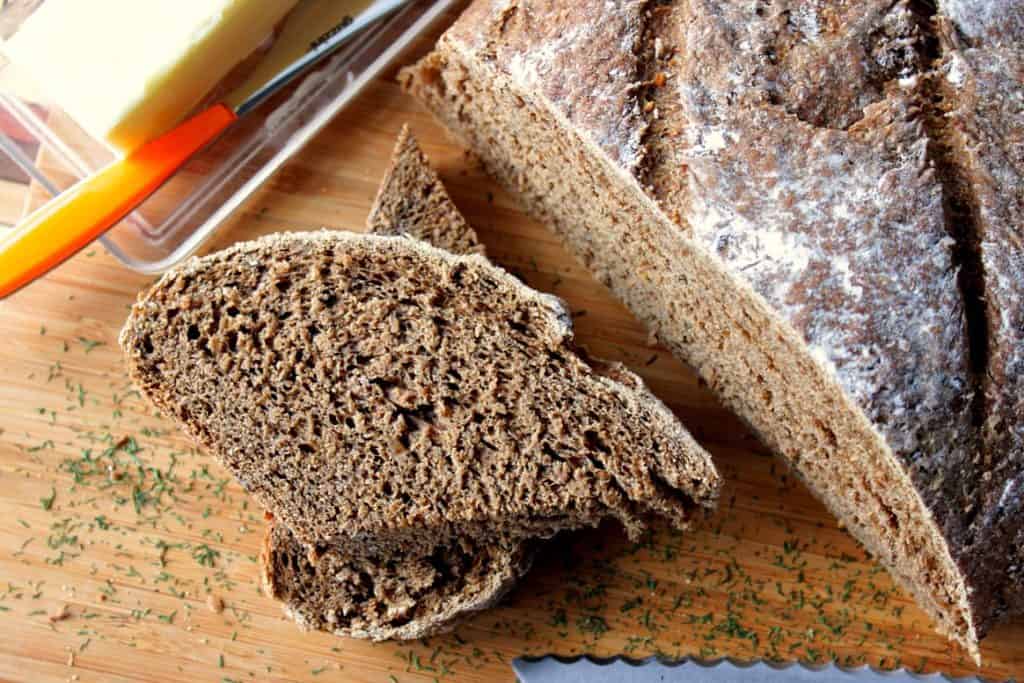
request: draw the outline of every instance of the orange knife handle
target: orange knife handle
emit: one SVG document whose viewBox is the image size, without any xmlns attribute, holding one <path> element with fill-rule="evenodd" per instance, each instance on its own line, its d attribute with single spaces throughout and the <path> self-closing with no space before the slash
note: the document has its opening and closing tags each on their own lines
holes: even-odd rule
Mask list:
<svg viewBox="0 0 1024 683">
<path fill-rule="evenodd" d="M 126 216 L 156 190 L 193 155 L 216 137 L 238 118 L 226 105 L 218 104 L 200 113 L 121 159 L 113 162 L 91 176 L 84 179 L 25 218 L 11 234 L 0 240 L 0 299 L 7 296 L 59 264 L 91 242 Z"/>
</svg>

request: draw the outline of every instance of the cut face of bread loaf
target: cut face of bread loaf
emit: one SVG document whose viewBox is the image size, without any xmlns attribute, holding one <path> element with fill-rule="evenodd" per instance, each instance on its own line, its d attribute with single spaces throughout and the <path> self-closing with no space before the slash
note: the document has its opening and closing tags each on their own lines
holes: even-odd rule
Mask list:
<svg viewBox="0 0 1024 683">
<path fill-rule="evenodd" d="M 1012 607 L 1012 577 L 1024 564 L 1021 545 L 1008 542 L 1022 526 L 1017 513 L 998 534 L 979 522 L 978 510 L 1019 506 L 1022 470 L 1019 446 L 998 447 L 981 425 L 999 410 L 981 388 L 987 369 L 970 319 L 977 302 L 963 291 L 967 260 L 974 258 L 949 212 L 945 174 L 937 174 L 922 111 L 928 98 L 923 33 L 932 26 L 904 3 L 789 1 L 750 3 L 707 0 L 607 3 L 601 1 L 477 0 L 439 41 L 436 51 L 402 74 L 403 83 L 434 112 L 535 215 L 550 224 L 584 263 L 601 279 L 777 451 L 946 631 L 976 655 L 978 635 Z M 1019 302 L 982 314 L 990 320 L 1021 310 Z M 1002 424 L 1020 428 L 1018 404 Z M 988 385 L 1013 405 L 1011 387 Z M 1008 188 L 1019 203 L 1019 179 Z"/>
</svg>

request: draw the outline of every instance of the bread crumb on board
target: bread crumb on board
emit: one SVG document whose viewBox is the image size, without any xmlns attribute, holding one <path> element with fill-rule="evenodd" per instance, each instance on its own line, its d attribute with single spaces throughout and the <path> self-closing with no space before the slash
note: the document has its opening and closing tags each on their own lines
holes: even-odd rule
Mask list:
<svg viewBox="0 0 1024 683">
<path fill-rule="evenodd" d="M 54 623 L 65 620 L 71 616 L 69 608 L 67 604 L 62 604 L 49 612 L 48 619 L 50 623 Z"/>
<path fill-rule="evenodd" d="M 214 613 L 219 614 L 223 612 L 225 604 L 222 598 L 215 594 L 210 593 L 207 597 L 206 602 L 208 608 Z"/>
</svg>

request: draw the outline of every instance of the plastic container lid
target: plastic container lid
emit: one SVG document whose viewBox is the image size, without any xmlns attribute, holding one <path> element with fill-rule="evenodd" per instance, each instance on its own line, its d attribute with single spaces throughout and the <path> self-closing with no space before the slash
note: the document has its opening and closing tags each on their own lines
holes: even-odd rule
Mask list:
<svg viewBox="0 0 1024 683">
<path fill-rule="evenodd" d="M 194 158 L 132 214 L 101 237 L 100 242 L 125 265 L 140 272 L 155 273 L 167 269 L 197 250 L 238 207 L 293 155 L 309 141 L 418 35 L 427 29 L 455 0 L 422 1 L 413 3 L 359 35 L 325 63 L 261 105 Z M 57 107 L 47 101 L 40 85 L 18 75 L 16 67 L 0 59 L 0 153 L 8 158 L 0 162 L 0 182 L 27 183 L 52 197 L 114 158 L 105 144 L 90 137 Z M 0 37 L 9 37 L 40 2 L 6 2 L 0 12 Z"/>
</svg>

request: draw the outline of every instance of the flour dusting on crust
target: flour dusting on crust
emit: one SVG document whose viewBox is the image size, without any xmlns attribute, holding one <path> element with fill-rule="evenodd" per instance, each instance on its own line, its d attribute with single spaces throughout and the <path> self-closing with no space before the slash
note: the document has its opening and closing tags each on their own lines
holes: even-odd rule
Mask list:
<svg viewBox="0 0 1024 683">
<path fill-rule="evenodd" d="M 635 253 L 596 253 L 610 231 L 631 246 L 648 239 L 659 257 L 697 252 L 695 272 L 703 268 L 705 251 L 718 256 L 715 264 L 757 292 L 806 343 L 808 355 L 835 378 L 897 455 L 925 506 L 896 523 L 941 532 L 939 562 L 914 574 L 934 588 L 936 573 L 945 572 L 936 610 L 967 648 L 1007 610 L 993 606 L 987 596 L 1001 590 L 1007 604 L 1024 605 L 1024 560 L 1010 552 L 1023 547 L 1021 488 L 1012 450 L 991 446 L 1000 431 L 1019 440 L 1024 424 L 1023 391 L 1008 380 L 1023 377 L 1021 342 L 1000 357 L 992 352 L 991 374 L 1008 378 L 1004 384 L 982 380 L 984 358 L 973 368 L 967 320 L 979 310 L 971 293 L 974 259 L 949 204 L 958 200 L 948 173 L 968 157 L 943 159 L 934 101 L 937 87 L 956 90 L 951 107 L 976 124 L 976 65 L 965 55 L 947 53 L 946 69 L 934 72 L 933 39 L 950 32 L 955 48 L 1021 48 L 1024 4 L 1016 0 L 938 0 L 948 17 L 926 15 L 920 2 L 894 0 L 660 0 L 638 15 L 635 3 L 477 0 L 441 43 L 436 56 L 468 69 L 473 78 L 501 77 L 466 88 L 476 96 L 494 89 L 522 100 L 525 116 L 512 112 L 493 125 L 486 105 L 458 98 L 455 77 L 445 82 L 459 115 L 436 106 L 480 148 L 493 131 L 515 141 L 509 150 L 479 150 L 496 172 L 591 263 L 641 315 L 659 324 L 682 357 L 692 360 L 726 399 L 741 394 L 746 370 L 713 359 L 716 329 L 660 300 L 648 301 L 644 283 L 659 282 L 675 292 L 694 286 L 671 267 Z M 978 207 L 1022 206 L 1019 170 L 1007 176 L 990 159 L 1024 152 L 1024 123 L 1018 115 L 1024 80 L 1005 71 L 1001 80 L 989 75 L 992 115 L 1008 127 L 967 143 L 979 157 L 969 171 L 995 189 L 989 204 L 975 188 Z M 1024 333 L 1021 302 L 1020 215 L 1001 222 L 1016 232 L 989 235 L 980 242 L 979 259 L 985 262 L 993 341 Z M 558 182 L 558 163 L 571 165 L 572 186 L 586 173 L 599 178 L 607 160 L 632 177 L 663 212 L 635 208 L 618 197 L 635 191 L 628 177 L 591 213 L 571 188 L 551 195 L 568 199 L 571 208 L 560 207 L 531 182 Z M 502 126 L 521 117 L 528 129 L 551 113 L 553 135 L 582 136 L 584 145 L 518 140 Z M 733 402 L 763 434 L 774 434 L 767 415 L 777 415 L 770 393 L 763 403 L 746 394 Z M 568 33 L 587 44 L 559 61 Z M 636 234 L 630 232 L 618 210 L 636 212 Z M 801 442 L 788 434 L 777 437 L 781 452 Z M 694 341 L 688 323 L 709 334 Z M 841 410 L 835 424 L 860 415 Z M 747 287 L 737 287 L 736 298 L 746 304 Z M 991 410 L 984 425 L 982 393 Z M 631 133 L 645 131 L 638 150 Z M 593 146 L 608 159 L 591 159 Z M 881 518 L 879 536 L 891 536 Z"/>
<path fill-rule="evenodd" d="M 1024 44 L 1024 3 L 1019 0 L 939 0 L 938 4 L 941 11 L 954 22 L 958 32 L 974 44 L 981 44 L 1014 46 Z"/>
<path fill-rule="evenodd" d="M 564 113 L 572 123 L 587 134 L 608 156 L 625 168 L 635 169 L 643 160 L 643 141 L 646 125 L 634 84 L 639 80 L 640 61 L 638 57 L 646 23 L 646 1 L 578 0 L 557 5 L 536 0 L 492 0 L 472 5 L 453 27 L 451 33 L 466 41 L 479 43 L 486 37 L 471 28 L 483 20 L 499 27 L 502 40 L 486 44 L 497 60 L 519 81 L 554 101 L 577 103 Z M 604 55 L 595 68 L 582 71 L 574 69 L 574 65 L 588 62 L 595 55 Z"/>
</svg>

